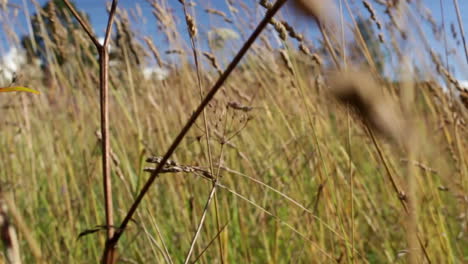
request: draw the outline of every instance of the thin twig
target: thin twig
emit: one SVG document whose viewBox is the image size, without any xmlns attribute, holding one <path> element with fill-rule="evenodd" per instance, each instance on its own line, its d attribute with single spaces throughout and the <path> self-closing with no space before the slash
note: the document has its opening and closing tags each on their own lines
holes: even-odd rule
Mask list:
<svg viewBox="0 0 468 264">
<path fill-rule="evenodd" d="M 268 24 L 271 19 L 286 2 L 288 0 L 278 0 L 275 4 L 272 9 L 270 9 L 252 34 L 240 50 L 214 85 L 201 103 L 192 115 L 171 145 L 164 156 L 161 162 L 147 181 L 138 195 L 121 224 L 119 229 L 107 245 L 107 250 L 116 246 L 125 229 L 132 218 L 136 210 L 151 186 L 164 166 L 164 165 L 171 156 L 207 105 L 222 86 L 231 73 L 241 60 L 259 35 Z"/>
<path fill-rule="evenodd" d="M 212 187 L 207 201 L 206 202 L 205 206 L 196 231 L 194 236 L 192 240 L 190 248 L 186 256 L 184 263 L 185 264 L 189 263 L 190 259 L 192 253 L 194 248 L 195 242 L 197 239 L 203 226 L 204 221 L 206 217 L 211 201 L 213 198 L 216 191 L 216 180 Z"/>
<path fill-rule="evenodd" d="M 222 233 L 229 223 L 228 221 L 218 232 L 215 236 L 207 245 L 195 259 L 192 263 L 193 264 L 195 264 L 203 255 L 206 251 L 217 238 L 221 236 L 219 235 Z"/>
<path fill-rule="evenodd" d="M 75 17 L 94 44 L 98 50 L 100 49 L 101 45 L 98 40 L 92 32 L 87 23 L 82 19 L 80 15 L 69 1 L 70 0 L 63 0 L 64 2 L 72 13 L 74 17 Z"/>
</svg>

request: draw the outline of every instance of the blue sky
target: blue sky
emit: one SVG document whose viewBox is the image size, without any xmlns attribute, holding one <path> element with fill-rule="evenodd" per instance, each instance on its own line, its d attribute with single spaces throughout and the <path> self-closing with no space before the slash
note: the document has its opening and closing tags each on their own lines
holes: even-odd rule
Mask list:
<svg viewBox="0 0 468 264">
<path fill-rule="evenodd" d="M 458 32 L 459 29 L 453 2 L 452 0 L 420 0 L 420 2 L 430 10 L 436 22 L 440 25 L 442 20 L 440 5 L 442 1 L 445 18 L 447 37 L 449 41 L 449 47 L 456 48 L 458 56 L 449 56 L 449 63 L 457 64 L 457 75 L 463 79 L 468 79 L 468 73 L 466 60 L 464 60 L 464 54 L 462 45 L 458 46 L 452 41 L 450 27 L 453 22 Z M 119 8 L 133 9 L 138 4 L 143 12 L 143 17 L 133 23 L 134 29 L 144 35 L 152 36 L 155 42 L 163 51 L 165 46 L 164 39 L 157 28 L 155 19 L 151 12 L 152 8 L 146 0 L 119 0 Z M 203 9 L 210 8 L 214 8 L 229 13 L 225 0 L 191 0 L 197 4 L 196 10 L 196 18 L 202 31 L 208 31 L 212 25 L 218 26 L 223 23 L 222 27 L 233 27 L 221 19 L 214 16 L 210 16 L 205 13 Z M 97 35 L 102 36 L 104 32 L 107 21 L 107 14 L 104 7 L 106 0 L 76 0 L 75 3 L 80 10 L 84 11 L 90 15 L 92 25 Z M 315 25 L 298 16 L 287 7 L 282 11 L 281 15 L 302 32 L 314 43 L 319 39 Z M 257 16 L 255 22 L 259 21 L 263 8 L 259 7 L 256 0 L 235 0 L 234 3 L 241 13 L 243 11 L 239 4 L 241 2 Z M 18 34 L 23 35 L 28 33 L 26 25 L 27 17 L 20 11 L 17 21 L 10 21 Z M 464 23 L 465 34 L 468 34 L 468 0 L 458 0 L 462 18 Z M 180 3 L 176 0 L 168 0 L 169 5 L 176 16 L 182 19 L 183 15 Z M 0 30 L 0 55 L 5 53 L 9 49 L 9 45 L 6 40 L 3 26 Z M 23 11 L 25 3 L 31 13 L 35 11 L 35 7 L 30 0 L 10 0 L 9 3 L 19 5 Z M 436 51 L 442 54 L 444 50 L 444 46 L 442 41 L 437 41 L 432 37 L 428 38 Z M 363 16 L 368 17 L 368 12 L 362 8 L 362 1 L 355 0 L 355 7 L 362 11 Z M 185 26 L 181 19 L 180 27 L 181 31 L 186 37 Z M 425 31 L 428 35 L 432 35 L 430 27 L 426 26 Z M 370 1 L 376 9 L 380 11 L 378 4 L 373 1 Z M 42 6 L 47 0 L 37 0 Z M 250 30 L 246 30 L 245 34 L 249 34 Z M 350 17 L 346 14 L 345 10 L 345 17 Z M 385 16 L 379 12 L 381 17 Z"/>
</svg>

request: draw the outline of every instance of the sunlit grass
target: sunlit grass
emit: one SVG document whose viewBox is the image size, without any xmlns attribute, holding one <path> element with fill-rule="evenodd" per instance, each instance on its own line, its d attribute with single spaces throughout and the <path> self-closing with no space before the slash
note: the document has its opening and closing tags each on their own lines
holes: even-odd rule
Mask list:
<svg viewBox="0 0 468 264">
<path fill-rule="evenodd" d="M 432 263 L 462 263 L 468 258 L 466 228 L 467 154 L 466 108 L 459 102 L 452 102 L 439 83 L 414 80 L 414 100 L 410 107 L 415 116 L 407 117 L 419 139 L 418 157 L 409 162 L 405 147 L 388 138 L 377 136 L 378 151 L 362 121 L 331 97 L 315 57 L 297 53 L 294 38 L 281 43 L 289 48 L 286 52 L 291 64 L 291 71 L 276 49 L 269 50 L 259 41 L 240 68 L 236 70 L 206 111 L 214 163 L 222 162 L 217 199 L 219 222 L 225 229 L 200 258 L 200 263 L 220 263 L 219 245 L 220 241 L 226 263 L 331 263 L 335 260 L 350 263 L 404 263 L 407 248 L 405 227 L 406 215 L 400 195 L 393 190 L 389 176 L 393 177 L 400 189 L 405 191 L 409 164 L 415 165 L 419 202 L 418 230 Z M 60 66 L 54 58 L 49 62 L 52 69 L 48 76 L 23 76 L 19 81 L 42 92 L 34 96 L 15 96 L 3 93 L 0 99 L 2 109 L 0 137 L 0 179 L 3 191 L 12 195 L 30 234 L 18 233 L 24 263 L 33 263 L 35 258 L 25 237 L 30 235 L 39 245 L 46 263 L 95 263 L 100 260 L 105 239 L 103 202 L 99 135 L 98 70 L 94 54 L 68 53 L 67 62 Z M 120 63 L 110 68 L 112 172 L 116 224 L 120 222 L 149 175 L 143 169 L 153 165 L 145 162 L 147 157 L 162 155 L 200 101 L 195 68 L 189 63 L 171 64 L 174 69 L 166 80 L 144 79 L 129 42 L 118 48 Z M 163 173 L 157 180 L 141 206 L 119 245 L 118 251 L 122 259 L 136 263 L 182 263 L 213 183 L 197 173 Z M 208 168 L 204 124 L 199 120 L 172 158 L 181 165 Z M 213 203 L 193 255 L 193 261 L 218 233 Z M 382 77 L 378 80 L 386 92 L 403 109 L 401 86 Z M 218 76 L 218 71 L 203 63 L 203 88 L 209 87 Z M 24 87 L 5 87 L 1 91 L 37 91 Z M 83 43 L 64 42 L 71 50 L 78 50 Z M 181 47 L 183 39 L 171 40 L 170 46 Z M 78 238 L 80 233 L 94 228 L 98 231 Z M 315 56 L 327 57 L 325 52 L 313 50 Z M 164 33 L 175 38 L 170 25 Z M 239 107 L 229 107 L 235 101 Z M 433 71 L 434 80 L 438 73 Z"/>
</svg>

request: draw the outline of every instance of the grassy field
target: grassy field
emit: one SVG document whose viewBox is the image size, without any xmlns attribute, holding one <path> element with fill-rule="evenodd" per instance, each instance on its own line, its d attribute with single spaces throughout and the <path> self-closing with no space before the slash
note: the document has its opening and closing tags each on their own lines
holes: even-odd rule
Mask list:
<svg viewBox="0 0 468 264">
<path fill-rule="evenodd" d="M 376 60 L 353 21 L 325 21 L 311 10 L 310 27 L 317 27 L 314 18 L 325 28 L 316 36 L 323 46 L 315 46 L 284 23 L 281 11 L 253 45 L 170 158 L 178 163 L 166 166 L 144 198 L 118 244 L 118 263 L 183 263 L 193 240 L 194 249 L 189 262 L 208 263 L 407 263 L 468 263 L 468 168 L 467 95 L 445 66 L 443 56 L 436 56 L 429 45 L 425 45 L 412 58 L 402 46 L 428 41 L 419 35 L 418 26 L 405 28 L 404 23 L 394 22 L 384 13 L 377 13 L 372 25 L 380 21 L 385 39 L 380 45 L 390 51 L 393 61 L 381 60 L 397 78 L 391 79 L 379 73 Z M 77 25 L 71 30 L 73 39 L 63 34 L 64 24 L 57 23 L 52 35 L 43 34 L 48 70 L 30 63 L 17 72 L 16 83 L 41 91 L 40 95 L 1 93 L 0 178 L 3 203 L 8 205 L 7 216 L 17 231 L 22 263 L 95 263 L 100 261 L 106 241 L 100 134 L 99 67 L 94 48 L 83 30 Z M 220 49 L 208 44 L 202 27 L 195 36 L 196 44 L 193 48 L 184 25 L 197 27 L 196 22 L 171 15 L 167 1 L 152 1 L 160 32 L 167 38 L 172 54 L 164 54 L 164 49 L 129 31 L 132 19 L 126 10 L 119 10 L 114 25 L 119 38 L 112 40 L 109 101 L 112 188 L 115 225 L 119 225 L 148 178 L 154 164 L 146 162 L 147 158 L 163 156 L 174 139 L 240 47 Z M 239 3 L 231 5 L 239 10 L 225 15 L 245 40 L 259 22 L 266 7 L 252 2 L 258 10 L 247 17 Z M 150 59 L 170 69 L 165 80 L 143 77 L 140 65 Z M 424 17 L 414 4 L 389 7 L 391 14 L 406 14 L 410 17 Z M 190 18 L 208 14 L 221 23 L 220 13 L 197 14 L 187 8 Z M 352 16 L 370 18 L 368 10 L 360 9 Z M 340 28 L 348 30 L 345 41 L 340 41 Z M 42 14 L 45 21 L 55 15 L 49 11 Z M 179 2 L 172 1 L 173 8 L 183 8 Z M 8 262 L 5 250 L 0 262 Z M 334 24 L 338 28 L 334 34 L 329 28 Z M 200 225 L 200 235 L 194 240 L 194 235 Z M 194 62 L 194 49 L 197 55 L 198 68 Z M 344 0 L 342 12 L 348 13 Z M 420 26 L 428 22 L 420 18 Z M 462 48 L 458 56 L 465 57 Z M 201 226 L 201 216 L 207 217 Z M 377 2 L 363 1 L 376 6 Z"/>
</svg>

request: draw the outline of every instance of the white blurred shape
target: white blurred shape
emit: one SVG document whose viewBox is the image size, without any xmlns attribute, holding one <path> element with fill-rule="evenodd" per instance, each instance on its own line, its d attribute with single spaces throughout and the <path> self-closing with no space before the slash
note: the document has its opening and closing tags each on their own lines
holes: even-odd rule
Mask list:
<svg viewBox="0 0 468 264">
<path fill-rule="evenodd" d="M 459 80 L 460 85 L 463 89 L 468 91 L 468 80 Z"/>
<path fill-rule="evenodd" d="M 165 68 L 163 68 L 156 66 L 148 66 L 143 68 L 142 72 L 145 79 L 146 80 L 155 79 L 161 81 L 166 79 L 169 75 L 169 70 Z"/>
<path fill-rule="evenodd" d="M 4 81 L 11 81 L 16 71 L 17 72 L 26 62 L 26 54 L 24 50 L 13 47 L 1 58 L 0 63 L 0 79 Z"/>
<path fill-rule="evenodd" d="M 98 37 L 98 39 L 97 39 L 100 44 L 103 45 L 104 43 L 105 37 Z M 108 47 L 108 51 L 111 52 L 112 48 L 112 46 L 109 40 L 108 44 L 109 42 Z"/>
</svg>

